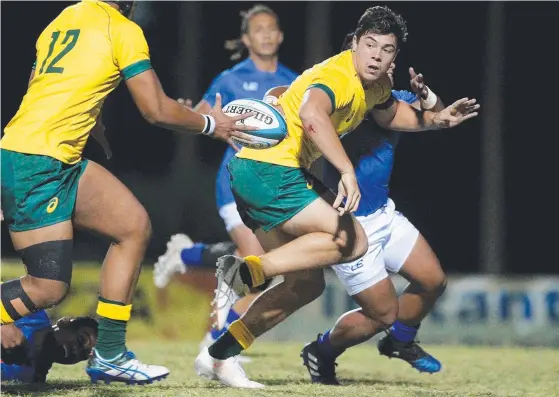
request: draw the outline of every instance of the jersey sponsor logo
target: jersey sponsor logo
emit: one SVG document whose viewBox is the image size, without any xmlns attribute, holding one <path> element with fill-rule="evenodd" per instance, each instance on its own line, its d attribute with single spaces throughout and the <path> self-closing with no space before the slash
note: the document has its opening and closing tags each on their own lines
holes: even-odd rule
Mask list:
<svg viewBox="0 0 559 397">
<path fill-rule="evenodd" d="M 55 197 L 50 200 L 46 209 L 46 212 L 50 214 L 51 213 L 55 211 L 58 205 L 59 199 L 56 197 Z"/>
<path fill-rule="evenodd" d="M 243 82 L 243 89 L 246 91 L 257 91 L 259 86 L 258 82 Z"/>
<path fill-rule="evenodd" d="M 261 121 L 270 126 L 273 122 L 273 117 L 267 114 L 260 112 L 254 109 L 236 105 L 229 105 L 224 109 L 224 113 L 234 113 L 238 114 L 251 113 L 249 112 L 255 113 L 254 118 L 259 121 Z"/>
</svg>

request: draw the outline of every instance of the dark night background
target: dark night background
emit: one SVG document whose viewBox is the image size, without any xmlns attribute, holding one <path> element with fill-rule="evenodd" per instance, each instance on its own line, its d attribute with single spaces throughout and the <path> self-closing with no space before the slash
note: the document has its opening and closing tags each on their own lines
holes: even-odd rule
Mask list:
<svg viewBox="0 0 559 397">
<path fill-rule="evenodd" d="M 484 72 L 486 63 L 487 15 L 489 2 L 393 2 L 388 5 L 407 19 L 410 36 L 397 58 L 396 87 L 408 88 L 407 70 L 410 65 L 425 75 L 426 82 L 448 104 L 463 96 L 475 97 L 482 103 L 481 116 L 453 130 L 407 134 L 398 147 L 390 194 L 397 206 L 424 234 L 449 272 L 467 273 L 480 271 L 480 201 L 482 172 L 481 159 Z M 559 89 L 556 57 L 557 37 L 553 27 L 559 15 L 559 4 L 550 2 L 509 2 L 504 4 L 505 26 L 504 97 L 503 137 L 504 141 L 504 248 L 505 270 L 510 273 L 558 273 L 557 251 L 559 196 L 557 192 L 556 160 L 559 135 L 553 103 Z M 173 133 L 149 126 L 139 114 L 123 84 L 107 100 L 104 120 L 115 157 L 108 162 L 96 142 L 87 145 L 85 156 L 107 167 L 127 184 L 146 206 L 154 224 L 154 238 L 148 254 L 150 258 L 160 255 L 169 236 L 180 231 L 207 242 L 226 240 L 227 235 L 215 208 L 213 182 L 225 145 L 204 137 L 182 138 L 183 145 Z M 178 2 L 151 3 L 151 13 L 141 23 L 151 50 L 152 62 L 168 95 L 172 97 L 190 96 L 196 103 L 217 73 L 233 65 L 223 47 L 223 41 L 238 36 L 240 23 L 239 11 L 251 8 L 252 2 L 205 2 L 200 4 L 201 20 L 197 53 L 185 54 L 197 65 L 198 75 L 180 74 L 179 45 L 190 38 L 180 34 L 181 14 L 177 12 Z M 35 42 L 41 31 L 69 2 L 2 2 L 2 130 L 16 112 L 26 88 L 30 69 L 35 57 Z M 279 14 L 286 37 L 279 56 L 282 62 L 298 72 L 311 65 L 305 63 L 306 13 L 308 2 L 274 2 L 268 4 Z M 339 48 L 346 33 L 352 30 L 363 11 L 375 2 L 336 2 L 331 4 L 329 28 L 321 36 L 334 51 Z M 77 238 L 78 256 L 102 258 L 105 241 L 79 233 Z M 178 164 L 189 164 L 184 181 L 169 187 L 165 176 Z M 181 92 L 179 78 L 195 79 L 198 92 Z M 7 230 L 2 226 L 2 254 L 13 253 Z M 193 149 L 179 163 L 185 143 Z M 172 194 L 174 188 L 183 190 L 184 196 Z M 157 190 L 166 182 L 166 190 Z"/>
</svg>

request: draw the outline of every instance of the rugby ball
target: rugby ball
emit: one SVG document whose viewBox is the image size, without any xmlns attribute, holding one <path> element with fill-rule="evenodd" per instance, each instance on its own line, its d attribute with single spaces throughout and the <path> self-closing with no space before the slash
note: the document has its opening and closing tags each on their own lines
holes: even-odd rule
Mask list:
<svg viewBox="0 0 559 397">
<path fill-rule="evenodd" d="M 272 147 L 276 145 L 284 139 L 287 133 L 287 125 L 285 120 L 281 113 L 272 106 L 260 100 L 254 99 L 239 99 L 231 102 L 223 107 L 223 111 L 226 115 L 233 116 L 251 112 L 255 114 L 251 117 L 238 121 L 237 124 L 259 128 L 255 130 L 244 132 L 252 137 L 252 141 L 246 140 L 241 138 L 233 137 L 233 141 L 238 144 L 245 147 L 255 149 L 264 149 Z"/>
</svg>

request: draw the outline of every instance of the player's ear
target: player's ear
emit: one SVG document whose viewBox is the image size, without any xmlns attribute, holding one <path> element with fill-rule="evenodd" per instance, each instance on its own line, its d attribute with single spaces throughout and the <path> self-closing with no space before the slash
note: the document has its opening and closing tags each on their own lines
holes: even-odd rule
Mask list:
<svg viewBox="0 0 559 397">
<path fill-rule="evenodd" d="M 250 48 L 251 46 L 250 40 L 247 34 L 246 33 L 241 36 L 241 40 L 243 44 L 246 48 Z"/>
<path fill-rule="evenodd" d="M 354 35 L 352 40 L 352 44 L 351 49 L 352 47 L 352 52 L 355 52 L 357 48 L 358 40 L 356 35 Z"/>
<path fill-rule="evenodd" d="M 280 31 L 279 42 L 280 46 L 282 44 L 284 39 L 284 35 L 282 31 Z"/>
</svg>

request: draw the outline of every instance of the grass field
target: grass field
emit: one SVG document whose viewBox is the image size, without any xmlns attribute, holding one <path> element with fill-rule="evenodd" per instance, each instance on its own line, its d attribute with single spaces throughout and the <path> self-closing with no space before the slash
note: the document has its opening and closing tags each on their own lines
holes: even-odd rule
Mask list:
<svg viewBox="0 0 559 397">
<path fill-rule="evenodd" d="M 227 389 L 218 384 L 198 378 L 193 372 L 193 363 L 197 350 L 197 344 L 158 342 L 131 342 L 130 347 L 146 362 L 165 365 L 171 369 L 171 376 L 165 381 L 149 386 L 101 385 L 91 385 L 84 371 L 84 364 L 73 366 L 56 366 L 51 372 L 47 386 L 39 390 L 11 384 L 2 386 L 2 394 L 29 396 L 73 396 L 77 397 L 158 396 L 164 397 L 177 396 L 209 397 L 264 396 L 282 397 L 287 396 L 388 396 L 393 397 L 414 396 L 559 396 L 559 350 L 545 349 L 483 348 L 448 346 L 431 346 L 428 350 L 442 360 L 444 367 L 443 372 L 435 375 L 419 374 L 404 362 L 379 356 L 374 346 L 368 345 L 348 351 L 339 361 L 338 371 L 343 387 L 318 386 L 309 384 L 308 375 L 299 358 L 300 344 L 273 344 L 257 343 L 250 352 L 254 362 L 245 365 L 246 373 L 253 379 L 267 385 L 267 389 L 259 390 Z"/>
</svg>

